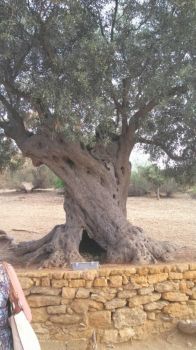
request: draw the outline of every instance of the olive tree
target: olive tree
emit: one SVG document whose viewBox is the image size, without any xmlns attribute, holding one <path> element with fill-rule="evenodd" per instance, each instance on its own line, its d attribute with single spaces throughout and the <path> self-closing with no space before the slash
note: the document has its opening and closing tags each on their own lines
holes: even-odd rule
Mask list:
<svg viewBox="0 0 196 350">
<path fill-rule="evenodd" d="M 79 246 L 85 230 L 90 238 L 94 240 L 105 253 L 106 260 L 110 262 L 130 262 L 147 263 L 167 259 L 172 249 L 168 243 L 155 241 L 145 235 L 141 228 L 133 226 L 126 218 L 126 204 L 131 168 L 129 158 L 135 144 L 142 144 L 156 159 L 163 153 L 174 160 L 188 163 L 192 161 L 194 152 L 194 93 L 193 64 L 194 60 L 195 12 L 194 1 L 168 0 L 55 0 L 0 0 L 0 45 L 1 49 L 0 62 L 0 127 L 5 136 L 15 142 L 25 157 L 31 158 L 35 166 L 46 164 L 65 184 L 65 195 L 64 206 L 66 214 L 66 223 L 55 227 L 49 234 L 37 241 L 13 244 L 3 232 L 0 239 L 4 244 L 4 255 L 19 262 L 42 263 L 49 265 L 63 265 L 66 261 L 81 260 Z"/>
</svg>

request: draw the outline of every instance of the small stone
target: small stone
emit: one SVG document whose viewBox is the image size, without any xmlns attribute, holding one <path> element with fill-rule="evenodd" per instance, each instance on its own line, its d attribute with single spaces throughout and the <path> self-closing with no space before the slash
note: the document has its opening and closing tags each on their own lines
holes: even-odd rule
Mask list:
<svg viewBox="0 0 196 350">
<path fill-rule="evenodd" d="M 56 316 L 52 316 L 49 318 L 51 322 L 59 324 L 68 325 L 72 325 L 80 323 L 82 320 L 82 318 L 80 316 L 76 315 L 60 315 Z"/>
<path fill-rule="evenodd" d="M 74 288 L 85 287 L 85 280 L 81 279 L 75 279 L 77 280 L 73 280 L 69 281 L 69 287 L 70 287 Z"/>
<path fill-rule="evenodd" d="M 148 286 L 148 283 L 147 276 L 143 276 L 135 275 L 131 277 L 130 278 L 131 282 L 137 284 L 141 285 Z"/>
<path fill-rule="evenodd" d="M 147 295 L 153 292 L 154 291 L 154 287 L 152 286 L 150 286 L 146 288 L 142 288 L 138 290 L 138 294 L 141 295 Z"/>
<path fill-rule="evenodd" d="M 98 277 L 100 278 L 95 278 L 93 285 L 96 287 L 107 287 L 107 279 L 104 277 Z"/>
<path fill-rule="evenodd" d="M 169 275 L 169 280 L 179 280 L 183 279 L 183 274 L 178 272 L 170 272 Z"/>
<path fill-rule="evenodd" d="M 89 326 L 94 327 L 100 328 L 109 327 L 111 326 L 111 311 L 104 311 L 106 310 L 102 311 L 92 312 L 88 314 L 88 320 Z"/>
<path fill-rule="evenodd" d="M 136 296 L 137 292 L 134 290 L 125 290 L 118 292 L 117 297 L 120 298 L 124 299 L 131 298 L 135 296 Z"/>
<path fill-rule="evenodd" d="M 105 343 L 118 343 L 118 331 L 113 329 L 107 329 L 106 331 L 105 329 L 102 337 L 102 342 Z"/>
<path fill-rule="evenodd" d="M 161 298 L 161 294 L 157 293 L 152 293 L 154 294 L 141 296 L 136 296 L 130 299 L 129 300 L 129 307 L 133 307 L 141 305 L 143 305 L 159 300 Z"/>
<path fill-rule="evenodd" d="M 126 305 L 126 300 L 122 299 L 120 299 L 114 298 L 116 299 L 112 299 L 112 300 L 105 303 L 105 308 L 109 310 L 109 309 L 113 309 L 120 308 Z"/>
<path fill-rule="evenodd" d="M 76 294 L 76 298 L 84 298 L 84 299 L 89 297 L 90 293 L 90 290 L 83 288 L 79 288 Z"/>
<path fill-rule="evenodd" d="M 183 273 L 183 278 L 186 279 L 192 280 L 196 279 L 196 271 L 187 271 Z"/>
<path fill-rule="evenodd" d="M 52 296 L 34 295 L 30 295 L 27 300 L 28 302 L 30 307 L 40 307 L 45 306 L 60 305 L 61 301 L 61 298 L 57 296 Z"/>
<path fill-rule="evenodd" d="M 47 309 L 47 313 L 52 315 L 59 314 L 65 314 L 66 312 L 66 307 L 67 309 L 66 305 L 60 305 L 58 306 L 48 306 Z"/>
<path fill-rule="evenodd" d="M 60 295 L 61 291 L 60 289 L 56 289 L 45 287 L 32 287 L 31 290 L 31 294 L 35 294 L 48 295 L 52 295 L 50 296 L 55 295 L 53 296 L 57 295 Z"/>
<path fill-rule="evenodd" d="M 165 307 L 167 304 L 168 306 L 168 302 L 164 301 L 157 301 L 159 302 L 154 302 L 144 305 L 144 310 L 147 311 L 162 310 L 164 306 Z"/>
<path fill-rule="evenodd" d="M 165 292 L 175 291 L 179 290 L 179 284 L 174 282 L 168 281 L 164 281 L 166 282 L 162 282 L 155 285 L 155 290 L 160 293 Z"/>
<path fill-rule="evenodd" d="M 177 302 L 178 301 L 187 301 L 189 299 L 187 295 L 179 292 L 180 293 L 176 292 L 166 292 L 162 294 L 162 298 L 165 300 Z"/>
<path fill-rule="evenodd" d="M 27 277 L 20 277 L 20 280 L 19 278 L 22 288 L 23 289 L 27 289 L 31 288 L 34 284 L 33 280 Z"/>
<path fill-rule="evenodd" d="M 47 277 L 43 277 L 41 280 L 41 286 L 44 287 L 50 287 L 50 279 Z"/>
<path fill-rule="evenodd" d="M 153 312 L 148 312 L 147 315 L 147 319 L 150 320 L 154 321 L 156 318 L 156 314 Z"/>
<path fill-rule="evenodd" d="M 115 275 L 117 276 L 110 276 L 109 281 L 110 288 L 111 287 L 121 287 L 122 285 L 122 276 Z"/>
<path fill-rule="evenodd" d="M 32 321 L 35 322 L 46 322 L 48 320 L 49 316 L 45 307 L 41 307 L 37 308 L 32 308 Z"/>
<path fill-rule="evenodd" d="M 64 287 L 62 290 L 62 297 L 68 299 L 73 299 L 75 298 L 76 290 L 75 288 Z"/>
<path fill-rule="evenodd" d="M 66 280 L 52 280 L 52 287 L 55 288 L 59 288 L 68 287 L 68 281 Z"/>
<path fill-rule="evenodd" d="M 162 273 L 158 274 L 150 275 L 148 277 L 148 282 L 151 284 L 158 283 L 164 281 L 166 281 L 168 278 L 168 273 Z"/>
</svg>

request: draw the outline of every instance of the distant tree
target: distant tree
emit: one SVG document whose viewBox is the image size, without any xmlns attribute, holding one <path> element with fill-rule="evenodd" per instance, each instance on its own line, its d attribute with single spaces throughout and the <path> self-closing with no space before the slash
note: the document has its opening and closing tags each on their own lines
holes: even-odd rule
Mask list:
<svg viewBox="0 0 196 350">
<path fill-rule="evenodd" d="M 55 227 L 46 237 L 38 241 L 9 246 L 10 259 L 15 257 L 18 262 L 40 263 L 45 261 L 45 265 L 61 265 L 68 261 L 81 259 L 79 250 L 83 229 L 87 230 L 89 236 L 105 251 L 107 262 L 151 262 L 167 259 L 169 247 L 167 243 L 158 242 L 146 237 L 142 229 L 133 226 L 126 219 L 126 203 L 130 174 L 129 156 L 136 144 L 143 144 L 155 159 L 164 154 L 176 161 L 191 163 L 194 157 L 194 95 L 195 23 L 195 1 L 167 0 L 94 0 L 62 0 L 56 1 L 34 0 L 30 1 L 0 0 L 0 45 L 1 49 L 0 64 L 0 127 L 6 136 L 14 140 L 25 156 L 31 158 L 35 166 L 46 164 L 65 184 L 65 198 L 66 224 Z"/>
</svg>

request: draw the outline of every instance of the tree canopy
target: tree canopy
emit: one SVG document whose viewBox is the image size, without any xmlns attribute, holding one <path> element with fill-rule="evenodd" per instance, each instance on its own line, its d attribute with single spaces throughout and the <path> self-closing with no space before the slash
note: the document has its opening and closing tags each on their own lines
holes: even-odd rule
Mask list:
<svg viewBox="0 0 196 350">
<path fill-rule="evenodd" d="M 195 0 L 186 1 L 178 0 L 118 0 L 110 1 L 98 0 L 28 1 L 2 0 L 0 6 L 0 45 L 1 49 L 0 60 L 0 126 L 7 136 L 13 138 L 19 146 L 24 134 L 38 133 L 44 130 L 60 132 L 71 140 L 79 140 L 87 145 L 93 145 L 96 140 L 96 132 L 107 143 L 112 138 L 123 133 L 123 129 L 129 127 L 133 132 L 132 142 L 142 144 L 156 158 L 165 153 L 173 160 L 192 162 L 195 150 L 194 145 L 195 130 L 194 117 L 195 110 L 194 93 L 195 81 L 193 67 L 195 56 Z"/>
</svg>

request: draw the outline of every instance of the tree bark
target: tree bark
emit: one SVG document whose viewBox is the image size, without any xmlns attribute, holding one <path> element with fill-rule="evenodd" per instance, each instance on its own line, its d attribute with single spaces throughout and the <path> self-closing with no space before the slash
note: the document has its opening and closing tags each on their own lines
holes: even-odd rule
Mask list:
<svg viewBox="0 0 196 350">
<path fill-rule="evenodd" d="M 61 266 L 72 261 L 83 260 L 79 250 L 83 235 L 83 230 L 87 231 L 89 237 L 95 241 L 104 253 L 105 261 L 112 263 L 153 263 L 159 260 L 165 261 L 173 248 L 167 243 L 154 241 L 146 236 L 142 229 L 134 226 L 126 220 L 126 202 L 131 169 L 129 162 L 130 149 L 125 149 L 125 144 L 119 140 L 104 148 L 101 143 L 97 143 L 96 147 L 90 151 L 78 144 L 65 143 L 61 137 L 50 140 L 44 135 L 35 135 L 23 144 L 23 153 L 34 161 L 37 165 L 44 163 L 58 175 L 65 182 L 65 194 L 64 207 L 66 214 L 66 223 L 55 227 L 48 235 L 37 241 L 23 242 L 16 244 L 3 235 L 1 240 L 4 244 L 4 249 L 0 251 L 2 257 L 17 264 L 27 263 L 31 265 L 36 264 L 47 266 Z"/>
</svg>

